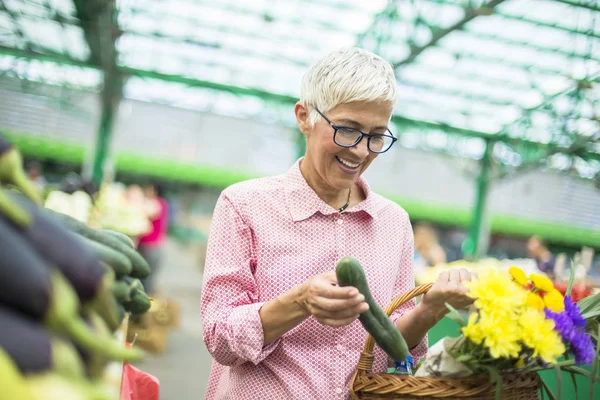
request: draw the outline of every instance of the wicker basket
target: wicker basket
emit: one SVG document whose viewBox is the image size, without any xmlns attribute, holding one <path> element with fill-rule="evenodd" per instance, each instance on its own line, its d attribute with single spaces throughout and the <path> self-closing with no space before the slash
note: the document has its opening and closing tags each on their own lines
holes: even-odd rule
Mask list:
<svg viewBox="0 0 600 400">
<path fill-rule="evenodd" d="M 489 376 L 476 376 L 458 379 L 444 379 L 428 377 L 417 377 L 405 375 L 397 375 L 385 373 L 372 373 L 374 340 L 371 335 L 368 335 L 354 375 L 350 383 L 350 393 L 354 399 L 407 399 L 424 400 L 447 399 L 494 400 L 496 385 L 490 381 Z M 503 376 L 502 400 L 538 400 L 539 376 L 535 374 L 507 374 Z M 425 293 L 431 288 L 432 283 L 416 287 L 416 288 L 396 298 L 386 307 L 385 311 L 388 316 L 399 307 L 413 298 Z"/>
</svg>

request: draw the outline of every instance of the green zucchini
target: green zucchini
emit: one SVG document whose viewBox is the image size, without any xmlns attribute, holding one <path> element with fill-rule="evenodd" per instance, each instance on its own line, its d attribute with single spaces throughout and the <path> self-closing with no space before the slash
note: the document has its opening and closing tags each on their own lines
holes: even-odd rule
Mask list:
<svg viewBox="0 0 600 400">
<path fill-rule="evenodd" d="M 369 306 L 369 310 L 360 314 L 359 320 L 367 332 L 372 336 L 375 341 L 390 357 L 396 361 L 405 361 L 409 353 L 408 347 L 402 335 L 383 310 L 375 301 L 370 291 L 363 268 L 358 261 L 350 257 L 344 257 L 338 263 L 336 267 L 336 274 L 339 286 L 351 286 L 356 288 L 365 297 L 365 301 Z"/>
<path fill-rule="evenodd" d="M 148 264 L 144 258 L 135 250 L 114 236 L 100 230 L 89 227 L 85 224 L 67 215 L 47 210 L 52 212 L 70 229 L 82 236 L 110 247 L 113 249 L 122 253 L 129 258 L 132 264 L 132 269 L 131 276 L 142 279 L 148 277 L 150 273 L 150 269 Z"/>
<path fill-rule="evenodd" d="M 122 304 L 131 300 L 130 293 L 130 288 L 128 283 L 122 280 L 118 280 L 113 283 L 113 293 L 118 302 Z"/>
<path fill-rule="evenodd" d="M 129 258 L 128 258 L 123 254 L 110 247 L 96 241 L 87 238 L 81 235 L 80 237 L 86 246 L 94 253 L 97 258 L 106 264 L 109 265 L 114 272 L 117 279 L 130 274 L 132 271 L 132 264 Z"/>
<path fill-rule="evenodd" d="M 103 232 L 116 238 L 126 245 L 132 249 L 135 249 L 134 243 L 130 237 L 120 232 L 112 230 L 106 229 L 101 229 L 101 232 Z"/>
<path fill-rule="evenodd" d="M 150 299 L 144 291 L 137 290 L 132 296 L 130 301 L 123 304 L 124 308 L 128 311 L 135 315 L 143 314 L 150 309 L 151 303 Z"/>
</svg>

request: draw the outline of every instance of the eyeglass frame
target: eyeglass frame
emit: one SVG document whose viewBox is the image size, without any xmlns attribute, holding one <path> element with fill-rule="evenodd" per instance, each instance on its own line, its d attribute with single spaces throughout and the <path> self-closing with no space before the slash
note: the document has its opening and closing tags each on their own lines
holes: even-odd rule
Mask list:
<svg viewBox="0 0 600 400">
<path fill-rule="evenodd" d="M 356 146 L 366 137 L 368 138 L 367 149 L 371 152 L 377 154 L 382 154 L 388 151 L 398 139 L 394 136 L 392 132 L 387 127 L 386 131 L 390 134 L 375 134 L 365 133 L 358 129 L 346 126 L 338 125 L 335 124 L 324 115 L 319 109 L 315 107 L 315 109 L 319 115 L 325 119 L 330 125 L 334 130 L 334 134 L 333 139 L 334 143 L 340 147 L 349 148 Z M 336 140 L 337 130 L 342 129 L 350 129 L 359 132 L 361 135 L 355 143 L 351 145 L 343 145 L 339 144 Z M 383 136 L 392 138 L 392 142 L 386 150 L 380 152 L 372 151 L 370 147 L 370 141 L 372 137 L 381 137 Z"/>
</svg>

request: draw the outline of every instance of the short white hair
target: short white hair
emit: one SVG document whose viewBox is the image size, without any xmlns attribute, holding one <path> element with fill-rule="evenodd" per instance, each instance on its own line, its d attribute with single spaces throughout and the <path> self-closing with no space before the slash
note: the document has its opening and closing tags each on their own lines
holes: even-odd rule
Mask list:
<svg viewBox="0 0 600 400">
<path fill-rule="evenodd" d="M 353 47 L 333 51 L 315 62 L 302 78 L 300 101 L 309 109 L 309 121 L 312 127 L 321 118 L 314 108 L 318 108 L 321 112 L 325 113 L 339 105 L 359 101 L 389 103 L 390 109 L 394 107 L 396 99 L 396 81 L 392 65 L 379 56 L 363 49 Z"/>
</svg>

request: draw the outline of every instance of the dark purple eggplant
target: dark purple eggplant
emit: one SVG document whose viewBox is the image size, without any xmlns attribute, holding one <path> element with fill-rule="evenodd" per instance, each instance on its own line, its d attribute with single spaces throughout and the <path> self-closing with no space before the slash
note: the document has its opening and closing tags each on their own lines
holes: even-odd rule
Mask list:
<svg viewBox="0 0 600 400">
<path fill-rule="evenodd" d="M 59 269 L 72 284 L 82 302 L 88 301 L 94 298 L 102 288 L 102 280 L 106 270 L 88 246 L 86 246 L 78 236 L 67 229 L 59 222 L 28 199 L 16 193 L 8 193 L 9 198 L 25 210 L 32 218 L 30 225 L 27 229 L 23 229 L 22 234 L 32 247 L 36 249 L 45 260 Z"/>
<path fill-rule="evenodd" d="M 51 332 L 65 333 L 75 342 L 87 349 L 101 353 L 112 359 L 135 359 L 141 356 L 141 352 L 123 348 L 113 341 L 95 336 L 78 314 L 81 306 L 75 290 L 61 272 L 57 269 L 46 265 L 39 255 L 18 233 L 19 231 L 3 220 L 0 220 L 0 304 L 19 310 L 34 319 L 42 322 Z"/>
<path fill-rule="evenodd" d="M 4 305 L 0 305 L 0 346 L 10 355 L 23 374 L 42 373 L 51 370 L 61 375 L 74 378 L 80 378 L 84 376 L 84 366 L 76 348 L 67 340 L 51 335 L 49 331 L 24 315 Z"/>
<path fill-rule="evenodd" d="M 50 271 L 41 257 L 23 238 L 18 235 L 18 231 L 4 220 L 0 218 L 0 303 L 16 309 L 38 320 L 42 320 L 46 314 L 50 303 L 51 282 Z"/>
</svg>

